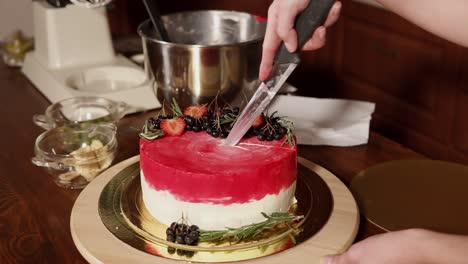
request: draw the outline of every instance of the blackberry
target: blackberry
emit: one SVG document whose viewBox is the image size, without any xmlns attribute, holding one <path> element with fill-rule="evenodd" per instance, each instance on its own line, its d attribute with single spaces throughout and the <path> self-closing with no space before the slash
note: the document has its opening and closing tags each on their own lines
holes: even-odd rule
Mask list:
<svg viewBox="0 0 468 264">
<path fill-rule="evenodd" d="M 190 236 L 192 236 L 196 239 L 198 239 L 200 235 L 200 232 L 197 230 L 193 231 L 190 233 Z"/>
<path fill-rule="evenodd" d="M 186 131 L 192 131 L 193 129 L 193 127 L 191 125 L 187 124 L 185 128 Z"/>
<path fill-rule="evenodd" d="M 190 258 L 194 256 L 195 252 L 193 251 L 185 251 L 185 256 L 188 258 Z"/>
<path fill-rule="evenodd" d="M 283 136 L 283 135 L 276 133 L 275 133 L 273 137 L 274 137 L 275 140 L 278 140 L 282 138 Z"/>
<path fill-rule="evenodd" d="M 175 232 L 179 225 L 177 222 L 173 222 L 173 224 L 172 222 L 169 228 L 174 232 Z"/>
<path fill-rule="evenodd" d="M 221 132 L 220 135 L 221 138 L 227 138 L 229 134 L 229 132 L 228 132 L 224 130 L 224 131 Z"/>
<path fill-rule="evenodd" d="M 216 138 L 219 137 L 220 133 L 218 130 L 213 130 L 211 133 L 212 136 Z"/>
<path fill-rule="evenodd" d="M 174 235 L 174 231 L 170 228 L 167 228 L 166 231 L 166 235 Z"/>
<path fill-rule="evenodd" d="M 157 121 L 158 120 L 152 117 L 151 116 L 148 120 L 148 123 L 152 125 L 154 125 Z"/>
<path fill-rule="evenodd" d="M 201 130 L 201 129 L 198 125 L 194 125 L 192 128 L 192 131 L 196 132 L 200 132 Z"/>
<path fill-rule="evenodd" d="M 190 228 L 191 231 L 198 231 L 199 229 L 199 227 L 195 225 L 191 225 Z"/>
<path fill-rule="evenodd" d="M 211 127 L 207 127 L 206 130 L 207 133 L 211 134 L 213 130 Z"/>
<path fill-rule="evenodd" d="M 177 254 L 177 255 L 182 256 L 186 255 L 185 254 L 185 250 L 179 249 L 176 250 Z"/>
<path fill-rule="evenodd" d="M 175 240 L 176 243 L 180 244 L 184 244 L 184 237 L 181 235 L 176 235 Z"/>
<path fill-rule="evenodd" d="M 232 129 L 233 128 L 229 125 L 225 127 L 224 130 L 228 133 L 230 133 Z"/>
<path fill-rule="evenodd" d="M 281 126 L 282 127 L 279 127 L 276 131 L 279 135 L 284 136 L 286 133 L 286 129 L 285 128 Z"/>
<path fill-rule="evenodd" d="M 264 134 L 259 134 L 258 133 L 257 138 L 259 141 L 264 141 L 266 138 Z"/>
<path fill-rule="evenodd" d="M 269 134 L 266 136 L 266 140 L 268 141 L 272 141 L 274 138 L 275 137 L 271 134 Z"/>
<path fill-rule="evenodd" d="M 173 234 L 169 234 L 166 236 L 166 240 L 170 242 L 175 242 L 176 240 L 176 236 L 175 238 Z"/>
<path fill-rule="evenodd" d="M 195 240 L 192 236 L 188 235 L 189 236 L 185 236 L 184 240 L 185 244 L 190 245 L 194 243 L 195 241 Z"/>
<path fill-rule="evenodd" d="M 195 122 L 194 118 L 190 116 L 184 116 L 184 120 L 186 121 L 186 124 L 191 125 L 193 125 Z"/>
<path fill-rule="evenodd" d="M 172 255 L 173 254 L 176 252 L 176 249 L 172 247 L 168 247 L 167 250 L 168 253 Z"/>
</svg>

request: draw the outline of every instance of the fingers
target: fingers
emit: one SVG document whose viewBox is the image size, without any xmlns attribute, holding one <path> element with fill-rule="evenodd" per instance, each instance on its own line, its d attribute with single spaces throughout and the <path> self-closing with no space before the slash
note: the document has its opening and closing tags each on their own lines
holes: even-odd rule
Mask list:
<svg viewBox="0 0 468 264">
<path fill-rule="evenodd" d="M 268 78 L 272 68 L 277 51 L 282 41 L 283 41 L 288 51 L 293 52 L 298 49 L 297 34 L 294 28 L 294 25 L 297 14 L 306 8 L 310 1 L 311 0 L 275 0 L 271 5 L 268 12 L 268 19 L 265 37 L 263 44 L 262 57 L 259 74 L 259 79 L 263 81 Z M 312 37 L 303 47 L 304 50 L 316 50 L 322 48 L 326 42 L 326 28 L 336 23 L 340 15 L 342 6 L 341 2 L 337 1 L 333 6 L 323 26 L 318 28 L 314 33 Z"/>
<path fill-rule="evenodd" d="M 327 18 L 324 24 L 325 27 L 329 27 L 336 23 L 336 22 L 339 18 L 341 11 L 342 7 L 342 3 L 340 1 L 336 1 L 329 13 Z"/>
<path fill-rule="evenodd" d="M 260 67 L 259 78 L 262 81 L 267 79 L 271 71 L 275 56 L 277 50 L 281 43 L 281 39 L 279 37 L 276 33 L 277 19 L 277 11 L 275 2 L 269 7 L 268 17 L 268 21 L 264 40 L 263 45 L 262 55 L 262 59 Z"/>
<path fill-rule="evenodd" d="M 321 26 L 315 31 L 311 39 L 307 41 L 304 45 L 302 49 L 305 50 L 316 50 L 321 48 L 325 45 L 326 41 L 326 30 L 324 26 Z"/>
<path fill-rule="evenodd" d="M 276 32 L 279 37 L 284 41 L 285 45 L 289 52 L 293 52 L 296 51 L 298 45 L 297 42 L 297 34 L 294 28 L 294 26 L 297 14 L 304 10 L 307 6 L 310 0 L 297 0 L 295 1 L 281 1 L 277 7 L 278 10 L 282 10 L 282 14 L 278 16 L 277 24 L 277 28 Z"/>
</svg>

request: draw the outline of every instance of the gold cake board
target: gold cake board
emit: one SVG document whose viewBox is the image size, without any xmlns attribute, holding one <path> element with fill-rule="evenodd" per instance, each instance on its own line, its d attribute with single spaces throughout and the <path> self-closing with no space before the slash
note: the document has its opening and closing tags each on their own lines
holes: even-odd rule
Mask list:
<svg viewBox="0 0 468 264">
<path fill-rule="evenodd" d="M 110 180 L 125 168 L 139 161 L 139 156 L 135 156 L 112 167 L 107 170 L 89 184 L 82 192 L 76 201 L 72 211 L 70 224 L 72 237 L 77 248 L 84 258 L 91 263 L 152 263 L 173 264 L 181 262 L 155 256 L 136 249 L 116 238 L 105 226 L 102 222 L 98 210 L 98 202 L 102 191 Z M 319 259 L 324 255 L 341 253 L 347 249 L 353 242 L 359 226 L 359 212 L 355 201 L 352 195 L 345 185 L 335 176 L 330 172 L 314 163 L 300 157 L 297 161 L 313 171 L 322 178 L 329 188 L 333 197 L 333 208 L 328 221 L 317 234 L 300 245 L 270 256 L 245 261 L 241 263 L 266 263 L 270 264 L 297 263 L 319 263 Z"/>
</svg>

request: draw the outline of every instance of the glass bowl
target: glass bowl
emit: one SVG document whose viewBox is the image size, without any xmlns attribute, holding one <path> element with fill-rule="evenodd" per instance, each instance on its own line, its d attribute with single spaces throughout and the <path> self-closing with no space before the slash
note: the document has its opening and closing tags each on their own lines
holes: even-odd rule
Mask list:
<svg viewBox="0 0 468 264">
<path fill-rule="evenodd" d="M 43 115 L 34 115 L 33 120 L 35 124 L 47 130 L 56 127 L 67 125 L 69 126 L 84 123 L 116 123 L 126 114 L 130 111 L 130 106 L 123 102 L 116 102 L 105 98 L 97 97 L 75 97 L 62 100 L 49 106 Z"/>
<path fill-rule="evenodd" d="M 32 158 L 32 163 L 38 166 L 45 168 L 48 173 L 53 176 L 56 184 L 64 188 L 77 189 L 83 188 L 103 171 L 109 167 L 115 157 L 117 149 L 116 127 L 113 123 L 101 124 L 82 124 L 79 126 L 64 126 L 53 128 L 39 135 L 35 143 L 35 157 Z"/>
</svg>

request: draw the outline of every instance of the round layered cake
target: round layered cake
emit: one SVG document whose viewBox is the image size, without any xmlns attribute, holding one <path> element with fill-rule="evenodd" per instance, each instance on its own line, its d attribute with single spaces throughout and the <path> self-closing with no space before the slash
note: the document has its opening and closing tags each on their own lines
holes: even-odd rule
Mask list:
<svg viewBox="0 0 468 264">
<path fill-rule="evenodd" d="M 188 131 L 180 136 L 169 136 L 150 141 L 141 139 L 140 144 L 141 174 L 142 195 L 145 206 L 151 215 L 163 224 L 169 225 L 183 216 L 187 220 L 205 230 L 220 230 L 229 227 L 237 227 L 266 220 L 260 213 L 286 212 L 294 202 L 297 168 L 297 155 L 295 146 L 290 146 L 279 141 L 259 141 L 256 137 L 244 139 L 234 147 L 222 145 L 222 139 L 212 137 L 206 133 L 197 133 Z"/>
</svg>

